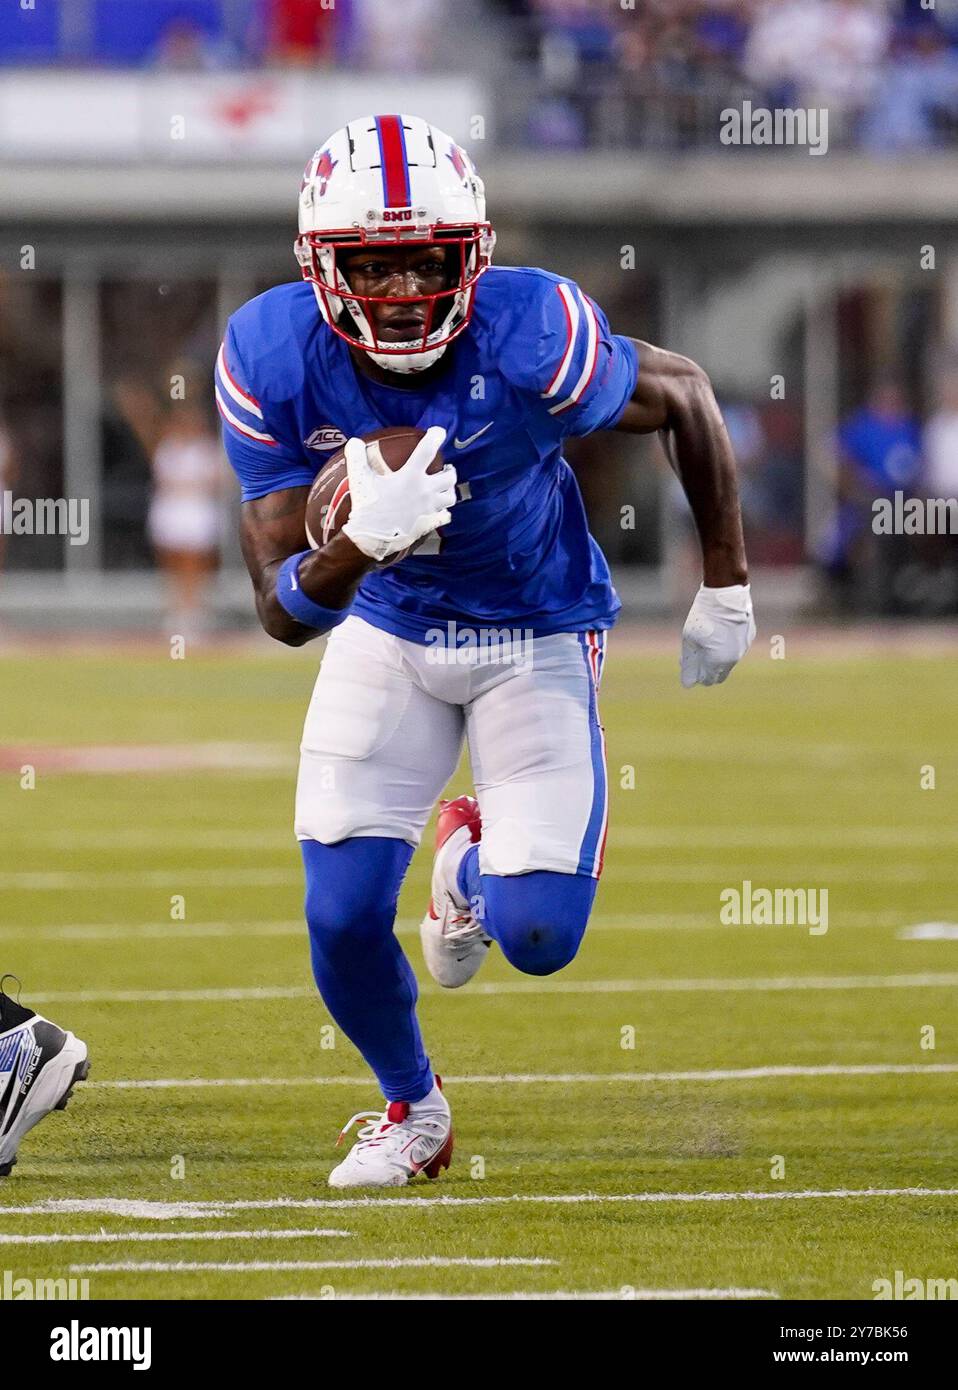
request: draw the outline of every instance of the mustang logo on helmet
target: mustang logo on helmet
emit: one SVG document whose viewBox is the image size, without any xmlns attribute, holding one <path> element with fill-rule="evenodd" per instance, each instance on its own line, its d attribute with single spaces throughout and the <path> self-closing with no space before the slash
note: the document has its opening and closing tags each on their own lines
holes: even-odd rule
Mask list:
<svg viewBox="0 0 958 1390">
<path fill-rule="evenodd" d="M 329 180 L 334 170 L 338 166 L 338 161 L 332 159 L 330 153 L 327 148 L 317 157 L 314 178 L 320 180 L 319 193 L 320 197 L 324 196 L 327 190 Z"/>
<path fill-rule="evenodd" d="M 460 179 L 465 182 L 468 177 L 468 171 L 460 149 L 457 145 L 453 144 L 450 149 L 447 155 Z"/>
</svg>

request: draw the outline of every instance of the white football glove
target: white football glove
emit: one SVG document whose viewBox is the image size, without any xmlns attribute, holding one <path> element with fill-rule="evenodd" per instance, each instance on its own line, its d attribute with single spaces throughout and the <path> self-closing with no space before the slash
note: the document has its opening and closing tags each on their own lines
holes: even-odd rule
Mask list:
<svg viewBox="0 0 958 1390">
<path fill-rule="evenodd" d="M 427 430 L 403 467 L 394 472 L 369 457 L 364 440 L 355 437 L 346 441 L 345 454 L 351 503 L 350 515 L 342 530 L 362 552 L 372 559 L 381 561 L 407 548 L 437 528 L 450 523 L 450 509 L 456 502 L 456 471 L 450 463 L 432 475 L 426 472 L 447 437 L 444 429 L 434 426 Z"/>
<path fill-rule="evenodd" d="M 683 630 L 681 666 L 681 683 L 688 688 L 697 684 L 711 685 L 723 682 L 737 663 L 748 651 L 756 635 L 749 584 L 709 589 L 703 584 L 698 590 Z"/>
</svg>

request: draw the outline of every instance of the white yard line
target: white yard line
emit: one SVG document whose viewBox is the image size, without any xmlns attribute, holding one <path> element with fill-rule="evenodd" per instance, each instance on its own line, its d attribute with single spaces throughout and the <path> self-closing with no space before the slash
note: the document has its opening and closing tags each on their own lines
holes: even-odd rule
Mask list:
<svg viewBox="0 0 958 1390">
<path fill-rule="evenodd" d="M 122 924 L 79 923 L 45 927 L 20 926 L 0 929 L 0 940 L 66 940 L 76 943 L 87 941 L 195 939 L 222 937 L 305 937 L 307 929 L 304 919 L 286 921 L 238 922 L 220 921 L 192 924 L 168 921 Z M 902 922 L 904 914 L 898 913 L 895 917 L 896 924 Z"/>
<path fill-rule="evenodd" d="M 38 1204 L 15 1207 L 0 1208 L 0 1215 L 32 1216 L 37 1215 L 88 1214 L 114 1216 L 137 1220 L 212 1219 L 226 1215 L 224 1203 L 188 1201 L 158 1201 L 124 1198 L 63 1198 L 46 1200 Z M 267 1202 L 263 1209 L 272 1209 L 273 1203 Z"/>
<path fill-rule="evenodd" d="M 901 988 L 942 988 L 958 986 L 958 972 L 928 972 L 924 973 L 889 975 L 807 976 L 748 978 L 657 979 L 584 981 L 557 979 L 545 983 L 534 978 L 509 980 L 500 983 L 484 982 L 472 986 L 471 993 L 477 995 L 544 993 L 658 993 L 715 992 L 720 993 L 785 991 L 852 990 Z M 426 986 L 429 993 L 444 993 L 439 989 Z"/>
<path fill-rule="evenodd" d="M 0 890 L 37 891 L 153 887 L 169 887 L 175 891 L 195 887 L 239 888 L 258 887 L 282 887 L 302 884 L 302 872 L 298 869 L 236 867 L 209 869 L 180 869 L 172 866 L 162 869 L 84 871 L 13 871 L 0 873 Z"/>
<path fill-rule="evenodd" d="M 145 850 L 155 852 L 159 846 L 168 849 L 200 851 L 296 851 L 297 843 L 291 827 L 285 826 L 281 820 L 272 819 L 261 828 L 213 829 L 189 828 L 181 824 L 167 826 L 154 824 L 96 829 L 70 829 L 43 831 L 33 829 L 22 832 L 22 846 L 45 846 L 63 852 L 67 850 L 101 850 L 112 853 L 127 850 L 134 852 Z"/>
<path fill-rule="evenodd" d="M 193 939 L 224 937 L 304 937 L 307 930 L 305 920 L 299 918 L 255 921 L 218 920 L 194 923 L 159 921 L 140 923 L 73 923 L 44 926 L 25 924 L 0 928 L 0 940 L 68 940 L 72 942 L 116 940 Z M 720 923 L 716 911 L 711 913 L 642 913 L 598 914 L 590 919 L 588 930 L 590 934 L 600 931 L 714 930 L 728 933 L 729 927 Z M 891 909 L 876 911 L 842 911 L 834 924 L 839 927 L 903 927 L 916 913 Z M 419 934 L 419 920 L 402 918 L 396 921 L 395 930 L 400 935 Z M 924 909 L 924 913 L 934 915 L 937 910 Z"/>
<path fill-rule="evenodd" d="M 301 887 L 303 874 L 298 867 L 282 868 L 223 867 L 200 869 L 172 866 L 158 869 L 118 870 L 23 870 L 0 873 L 0 891 L 38 892 L 76 890 L 99 890 L 158 887 L 176 891 L 199 887 L 230 889 Z M 617 843 L 614 833 L 610 837 L 610 858 L 606 863 L 605 878 L 619 882 L 686 884 L 690 882 L 725 885 L 731 875 L 728 860 L 700 863 L 697 853 L 684 860 L 669 854 L 667 862 L 640 864 L 619 861 L 614 855 Z M 958 882 L 958 863 L 935 862 L 933 875 L 928 864 L 877 863 L 867 865 L 867 875 L 870 882 L 893 883 Z M 862 865 L 824 864 L 815 859 L 815 877 L 827 886 L 837 883 L 860 883 L 863 871 Z M 809 857 L 798 848 L 794 852 L 799 865 L 789 873 L 793 876 L 803 873 L 807 876 Z M 779 866 L 775 872 L 781 876 L 785 871 Z M 630 848 L 623 840 L 622 849 Z"/>
<path fill-rule="evenodd" d="M 660 978 L 584 981 L 578 980 L 529 978 L 474 984 L 469 991 L 472 998 L 513 994 L 619 994 L 711 992 L 716 993 L 857 990 L 903 988 L 942 988 L 958 986 L 958 971 L 890 975 L 808 976 L 682 979 Z M 47 991 L 30 994 L 30 1004 L 136 1003 L 157 1002 L 190 1003 L 214 1003 L 238 1001 L 287 1000 L 317 997 L 312 986 L 246 986 L 192 989 Z M 443 997 L 448 993 L 438 986 L 422 985 L 420 993 Z"/>
<path fill-rule="evenodd" d="M 5 745 L 0 750 L 0 767 L 14 769 L 23 761 L 33 762 L 45 774 L 128 774 L 133 775 L 172 774 L 202 770 L 237 775 L 274 775 L 295 769 L 296 757 L 293 748 L 285 744 L 195 741 L 186 743 L 128 744 L 41 744 L 30 747 Z"/>
<path fill-rule="evenodd" d="M 102 1214 L 144 1219 L 203 1219 L 240 1211 L 321 1210 L 367 1210 L 394 1207 L 419 1209 L 526 1204 L 553 1205 L 776 1202 L 819 1200 L 853 1200 L 958 1197 L 958 1188 L 905 1187 L 901 1188 L 821 1189 L 774 1191 L 704 1192 L 671 1192 L 547 1194 L 516 1194 L 504 1196 L 439 1196 L 421 1197 L 291 1198 L 183 1201 L 173 1202 L 115 1198 L 48 1199 L 38 1204 L 0 1207 L 0 1215 L 19 1216 L 77 1214 Z"/>
<path fill-rule="evenodd" d="M 765 767 L 776 765 L 796 773 L 824 769 L 837 771 L 844 768 L 874 768 L 879 766 L 893 770 L 907 766 L 914 757 L 919 765 L 924 759 L 920 746 L 905 743 L 897 744 L 892 753 L 874 740 L 823 742 L 820 738 L 786 735 L 724 734 L 720 740 L 705 732 L 695 733 L 673 732 L 660 736 L 639 727 L 631 732 L 629 742 L 637 760 L 653 763 L 686 762 L 712 762 L 721 764 Z M 634 708 L 630 701 L 625 701 L 626 706 Z"/>
<path fill-rule="evenodd" d="M 913 1075 L 928 1073 L 940 1075 L 958 1073 L 958 1063 L 875 1064 L 825 1064 L 816 1066 L 774 1065 L 745 1068 L 646 1072 L 546 1073 L 524 1073 L 449 1075 L 444 1078 L 446 1084 L 509 1085 L 524 1084 L 641 1084 L 730 1081 L 799 1077 Z M 299 1077 L 110 1079 L 87 1081 L 83 1089 L 148 1090 L 222 1088 L 278 1088 L 345 1085 L 369 1087 L 370 1078 L 358 1076 Z"/>
<path fill-rule="evenodd" d="M 666 1289 L 642 1289 L 629 1287 L 628 1292 L 624 1294 L 622 1288 L 604 1291 L 555 1291 L 535 1292 L 521 1291 L 474 1294 L 448 1294 L 440 1292 L 403 1293 L 396 1292 L 352 1293 L 336 1293 L 336 1302 L 349 1301 L 611 1301 L 619 1302 L 628 1301 L 779 1299 L 780 1295 L 774 1291 L 763 1289 L 736 1288 Z M 322 1295 L 292 1294 L 271 1296 L 267 1301 L 326 1301 Z"/>
<path fill-rule="evenodd" d="M 474 1268 L 523 1267 L 549 1266 L 558 1263 L 552 1259 L 513 1257 L 449 1257 L 432 1256 L 424 1257 L 313 1261 L 140 1262 L 132 1261 L 73 1264 L 69 1268 L 71 1274 L 125 1272 L 156 1273 L 302 1271 L 368 1269 L 431 1268 L 469 1267 Z"/>
<path fill-rule="evenodd" d="M 860 885 L 863 881 L 888 884 L 913 883 L 934 886 L 942 882 L 951 883 L 958 880 L 958 864 L 946 863 L 939 872 L 939 864 L 887 862 L 864 865 L 823 863 L 817 856 L 817 850 L 805 855 L 796 850 L 793 866 L 787 868 L 778 863 L 773 871 L 777 880 L 809 880 L 824 887 L 848 883 Z M 700 883 L 715 885 L 716 891 L 734 881 L 736 875 L 758 879 L 758 871 L 744 870 L 740 862 L 733 868 L 728 861 L 698 862 L 698 855 L 686 861 L 670 854 L 665 862 L 635 863 L 631 852 L 623 861 L 616 857 L 616 841 L 611 832 L 604 877 L 618 883 L 676 884 Z M 769 869 L 762 867 L 762 877 L 769 878 Z"/>
<path fill-rule="evenodd" d="M 316 997 L 316 990 L 303 986 L 251 986 L 214 989 L 114 990 L 51 991 L 30 994 L 30 1004 L 134 1003 L 155 1002 L 192 1003 L 210 1003 L 264 1000 L 285 1000 Z"/>
<path fill-rule="evenodd" d="M 838 852 L 879 848 L 924 849 L 958 848 L 958 833 L 940 826 L 918 827 L 823 825 L 778 826 L 738 824 L 730 827 L 680 826 L 643 827 L 623 824 L 609 832 L 615 844 L 648 850 L 711 849 L 826 849 Z M 145 826 L 105 828 L 100 830 L 23 831 L 21 837 L 23 847 L 49 846 L 58 850 L 102 850 L 110 853 L 158 849 L 221 852 L 253 850 L 257 852 L 295 850 L 296 842 L 291 830 L 277 829 L 273 822 L 261 829 L 211 830 Z M 17 843 L 16 827 L 9 833 L 9 844 Z"/>
<path fill-rule="evenodd" d="M 148 1231 L 38 1234 L 0 1234 L 0 1245 L 28 1245 L 69 1243 L 78 1244 L 95 1244 L 180 1241 L 269 1240 L 351 1237 L 354 1233 L 340 1229 L 314 1229 L 300 1230 L 279 1229 L 194 1231 L 184 1232 L 152 1232 Z"/>
<path fill-rule="evenodd" d="M 648 828 L 626 825 L 610 829 L 610 840 L 616 844 L 653 851 L 666 850 L 672 853 L 680 849 L 758 850 L 769 849 L 801 850 L 809 848 L 833 850 L 839 852 L 887 848 L 929 850 L 958 847 L 958 832 L 940 826 L 922 827 L 851 826 L 846 824 L 820 826 L 783 826 L 737 825 L 732 827 L 712 828 L 701 826 Z"/>
</svg>

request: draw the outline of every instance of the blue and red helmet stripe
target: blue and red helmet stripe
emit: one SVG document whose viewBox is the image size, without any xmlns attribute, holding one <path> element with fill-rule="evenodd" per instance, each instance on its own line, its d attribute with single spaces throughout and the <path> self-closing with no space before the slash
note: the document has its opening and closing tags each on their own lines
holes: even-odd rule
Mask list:
<svg viewBox="0 0 958 1390">
<path fill-rule="evenodd" d="M 409 172 L 404 133 L 401 119 L 397 114 L 375 117 L 381 157 L 381 167 L 385 207 L 408 207 L 411 203 Z"/>
</svg>

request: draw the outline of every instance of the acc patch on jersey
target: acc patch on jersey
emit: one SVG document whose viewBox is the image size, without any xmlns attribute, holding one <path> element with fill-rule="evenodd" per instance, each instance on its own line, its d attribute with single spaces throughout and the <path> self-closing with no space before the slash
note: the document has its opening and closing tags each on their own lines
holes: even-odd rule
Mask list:
<svg viewBox="0 0 958 1390">
<path fill-rule="evenodd" d="M 331 426 L 316 428 L 304 441 L 306 447 L 323 452 L 332 452 L 346 444 L 346 437 L 343 432 Z"/>
</svg>

